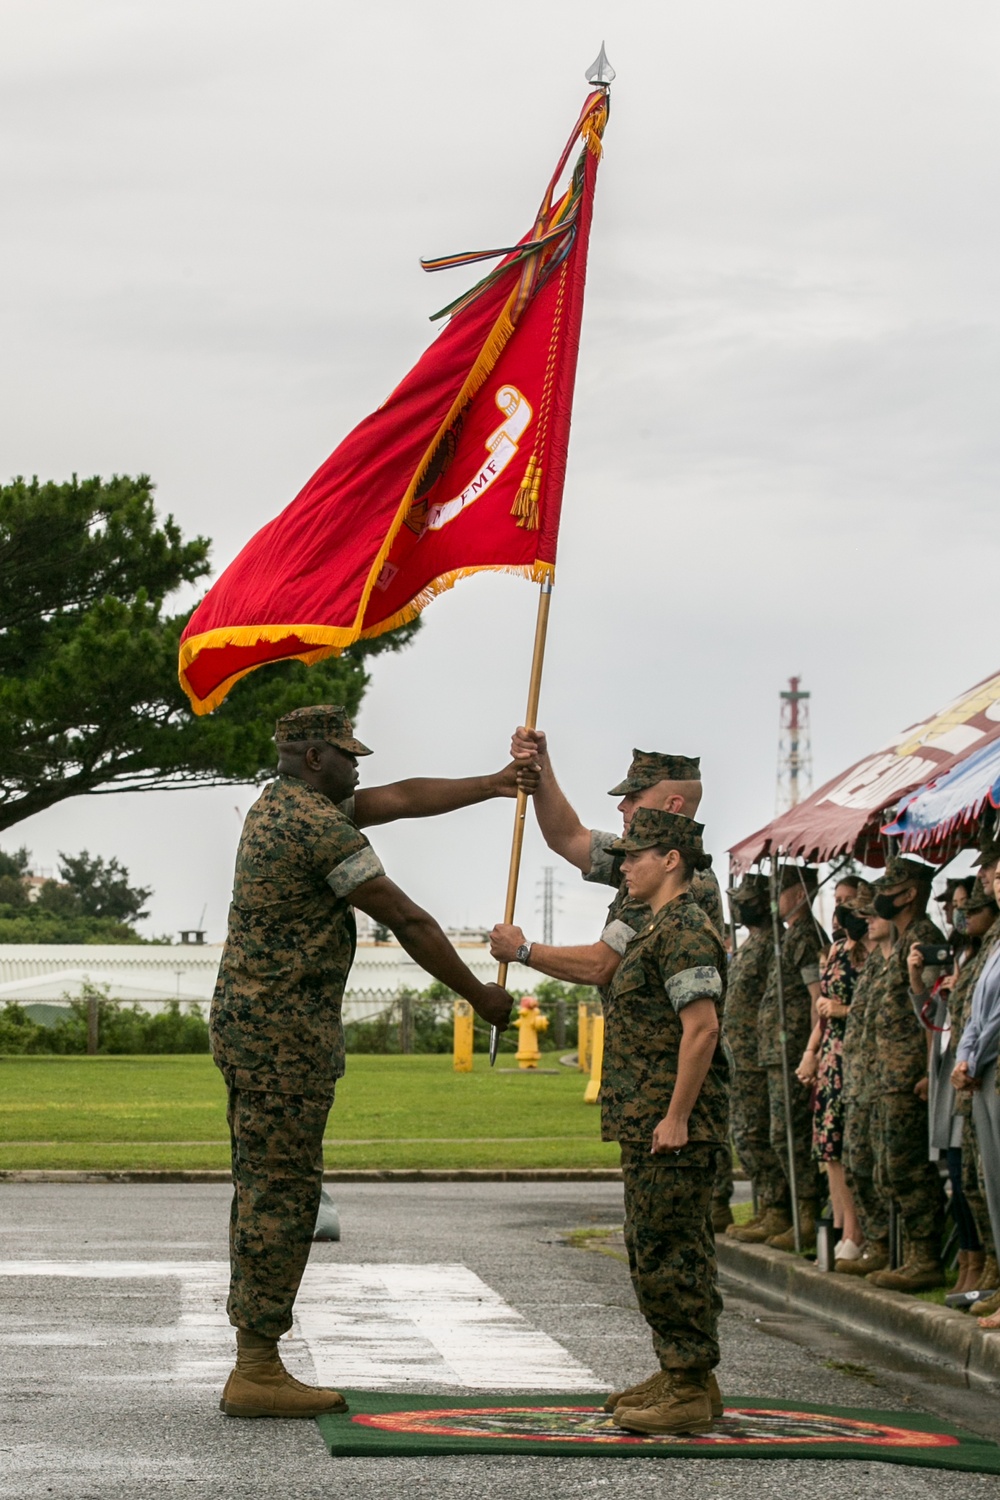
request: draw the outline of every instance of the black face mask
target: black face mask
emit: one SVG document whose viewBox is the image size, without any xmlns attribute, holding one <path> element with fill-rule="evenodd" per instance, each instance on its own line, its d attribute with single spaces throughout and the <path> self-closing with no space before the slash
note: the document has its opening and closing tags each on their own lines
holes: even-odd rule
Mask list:
<svg viewBox="0 0 1000 1500">
<path fill-rule="evenodd" d="M 844 905 L 838 905 L 834 912 L 834 919 L 852 942 L 856 942 L 866 936 L 868 928 L 865 918 L 861 916 L 850 908 Z"/>
<path fill-rule="evenodd" d="M 768 907 L 763 904 L 757 905 L 749 903 L 740 903 L 737 909 L 738 919 L 744 926 L 763 926 L 768 918 Z"/>
<path fill-rule="evenodd" d="M 876 913 L 879 917 L 887 921 L 894 922 L 900 910 L 896 905 L 896 898 L 895 894 L 878 893 L 873 900 L 873 906 Z"/>
</svg>

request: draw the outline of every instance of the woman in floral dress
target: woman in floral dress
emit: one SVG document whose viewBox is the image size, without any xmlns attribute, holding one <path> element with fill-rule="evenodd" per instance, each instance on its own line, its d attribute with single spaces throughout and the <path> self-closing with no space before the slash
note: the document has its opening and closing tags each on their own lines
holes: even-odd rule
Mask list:
<svg viewBox="0 0 1000 1500">
<path fill-rule="evenodd" d="M 862 903 L 870 888 L 854 879 L 837 884 L 835 918 L 842 931 L 829 950 L 820 981 L 821 996 L 817 1004 L 818 1020 L 796 1073 L 801 1083 L 813 1087 L 813 1155 L 826 1170 L 835 1227 L 842 1232 L 834 1253 L 838 1259 L 855 1259 L 860 1255 L 863 1236 L 842 1162 L 844 1123 L 843 1080 L 843 1039 L 856 979 L 868 956 L 867 923 L 855 908 Z"/>
</svg>

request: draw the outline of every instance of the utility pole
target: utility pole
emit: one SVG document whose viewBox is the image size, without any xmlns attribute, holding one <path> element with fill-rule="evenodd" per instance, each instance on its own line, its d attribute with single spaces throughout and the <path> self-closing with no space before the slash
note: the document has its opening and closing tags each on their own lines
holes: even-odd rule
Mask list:
<svg viewBox="0 0 1000 1500">
<path fill-rule="evenodd" d="M 779 745 L 777 775 L 776 810 L 779 814 L 797 805 L 812 791 L 812 764 L 809 713 L 810 692 L 800 689 L 801 677 L 795 675 L 789 679 L 788 689 L 780 691 Z"/>
</svg>

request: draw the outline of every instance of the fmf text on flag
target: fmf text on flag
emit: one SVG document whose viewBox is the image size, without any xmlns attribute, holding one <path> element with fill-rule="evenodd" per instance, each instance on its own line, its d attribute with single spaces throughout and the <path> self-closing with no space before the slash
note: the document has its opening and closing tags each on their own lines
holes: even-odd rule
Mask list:
<svg viewBox="0 0 1000 1500">
<path fill-rule="evenodd" d="M 581 324 L 592 201 L 608 108 L 607 91 L 598 88 L 588 99 L 551 179 L 531 231 L 516 245 L 424 262 L 428 270 L 499 258 L 499 265 L 451 307 L 445 328 L 385 402 L 346 437 L 288 506 L 249 541 L 196 608 L 181 638 L 179 676 L 196 714 L 212 711 L 241 676 L 267 663 L 292 658 L 311 663 L 403 624 L 459 579 L 484 569 L 507 571 L 540 581 L 553 576 Z M 558 191 L 574 149 L 582 144 L 567 187 Z"/>
</svg>

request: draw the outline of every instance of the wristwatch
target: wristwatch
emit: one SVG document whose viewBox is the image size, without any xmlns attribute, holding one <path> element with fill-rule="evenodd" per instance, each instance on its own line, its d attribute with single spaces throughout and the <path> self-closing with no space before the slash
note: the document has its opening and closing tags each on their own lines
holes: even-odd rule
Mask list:
<svg viewBox="0 0 1000 1500">
<path fill-rule="evenodd" d="M 515 960 L 522 965 L 528 965 L 530 961 L 531 943 L 523 943 L 516 949 L 515 956 Z"/>
</svg>

